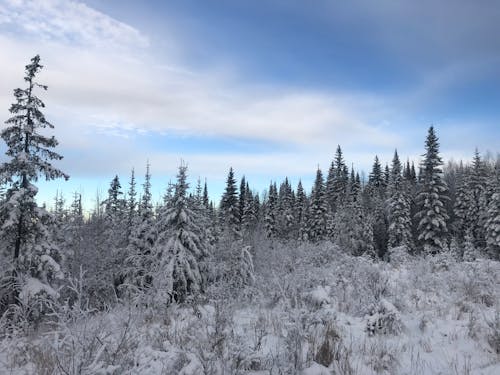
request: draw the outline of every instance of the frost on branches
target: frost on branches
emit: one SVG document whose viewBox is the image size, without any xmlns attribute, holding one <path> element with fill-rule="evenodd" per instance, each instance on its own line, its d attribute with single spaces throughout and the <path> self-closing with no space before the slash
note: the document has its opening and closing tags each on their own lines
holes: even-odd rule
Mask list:
<svg viewBox="0 0 500 375">
<path fill-rule="evenodd" d="M 205 228 L 200 227 L 200 219 L 193 205 L 194 200 L 187 196 L 188 185 L 187 180 L 187 166 L 181 164 L 177 177 L 177 182 L 175 186 L 175 192 L 170 202 L 161 210 L 157 225 L 158 229 L 158 237 L 154 247 L 154 255 L 157 260 L 154 282 L 156 289 L 166 294 L 165 298 L 179 302 L 184 302 L 188 296 L 195 295 L 203 290 L 203 279 L 200 271 L 199 262 L 208 256 L 208 243 Z"/>
<path fill-rule="evenodd" d="M 439 145 L 437 136 L 435 134 L 433 125 L 429 129 L 425 147 L 426 151 L 421 167 L 422 169 L 422 184 L 420 192 L 417 197 L 419 205 L 419 211 L 416 216 L 418 220 L 418 240 L 422 243 L 425 252 L 434 254 L 443 251 L 447 246 L 447 235 L 448 231 L 446 222 L 449 218 L 445 209 L 444 202 L 448 199 L 446 185 L 442 179 L 442 169 L 441 171 L 442 160 L 439 154 Z"/>
<path fill-rule="evenodd" d="M 0 312 L 4 311 L 10 304 L 17 304 L 22 290 L 24 301 L 30 291 L 51 290 L 50 286 L 55 279 L 63 277 L 60 267 L 61 254 L 54 242 L 49 227 L 52 217 L 46 210 L 37 206 L 35 199 L 37 188 L 33 183 L 40 177 L 50 180 L 62 177 L 68 179 L 67 175 L 52 165 L 51 160 L 59 160 L 63 157 L 52 150 L 58 143 L 55 138 L 44 135 L 41 131 L 46 128 L 54 128 L 47 120 L 41 110 L 45 104 L 34 94 L 39 88 L 46 91 L 47 87 L 36 82 L 35 77 L 42 67 L 39 56 L 37 54 L 26 67 L 25 81 L 27 85 L 25 89 L 18 88 L 14 90 L 15 101 L 10 108 L 11 117 L 5 122 L 7 127 L 2 130 L 1 135 L 7 146 L 6 156 L 11 159 L 0 165 L 0 179 L 8 187 L 0 207 L 0 233 L 4 260 L 2 272 L 2 278 L 12 278 L 12 287 L 8 290 L 2 290 Z M 37 284 L 39 288 L 26 288 L 27 283 Z"/>
</svg>

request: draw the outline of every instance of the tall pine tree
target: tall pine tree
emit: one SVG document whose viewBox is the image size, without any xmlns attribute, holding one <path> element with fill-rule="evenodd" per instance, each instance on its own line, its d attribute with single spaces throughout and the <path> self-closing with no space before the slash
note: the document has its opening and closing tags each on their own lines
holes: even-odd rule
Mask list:
<svg viewBox="0 0 500 375">
<path fill-rule="evenodd" d="M 6 156 L 11 159 L 0 165 L 0 181 L 6 183 L 8 188 L 5 194 L 5 198 L 0 207 L 0 215 L 1 239 L 7 252 L 3 271 L 10 271 L 13 283 L 7 299 L 7 303 L 14 303 L 25 285 L 36 285 L 37 289 L 52 295 L 50 285 L 55 278 L 62 276 L 59 263 L 61 259 L 60 251 L 54 243 L 47 228 L 51 219 L 49 213 L 37 205 L 35 198 L 38 189 L 33 184 L 40 176 L 49 181 L 60 177 L 68 179 L 68 175 L 53 166 L 50 161 L 63 159 L 61 155 L 53 151 L 58 143 L 54 136 L 46 136 L 41 131 L 47 128 L 54 128 L 41 111 L 45 106 L 42 100 L 34 93 L 38 89 L 46 90 L 47 86 L 38 83 L 35 79 L 36 75 L 42 68 L 38 54 L 26 68 L 24 80 L 28 87 L 14 89 L 15 103 L 10 106 L 11 117 L 5 122 L 7 127 L 2 130 L 1 135 L 7 146 Z M 27 297 L 28 287 L 22 296 Z"/>
<path fill-rule="evenodd" d="M 418 207 L 419 210 L 416 215 L 418 222 L 418 239 L 423 246 L 425 252 L 433 254 L 440 252 L 446 248 L 448 231 L 447 226 L 448 215 L 445 211 L 445 202 L 448 198 L 447 194 L 447 188 L 442 178 L 442 172 L 441 167 L 443 163 L 439 153 L 439 142 L 432 125 L 429 129 L 425 145 L 426 152 L 423 156 L 423 160 L 421 164 L 421 188 L 417 197 Z"/>
</svg>

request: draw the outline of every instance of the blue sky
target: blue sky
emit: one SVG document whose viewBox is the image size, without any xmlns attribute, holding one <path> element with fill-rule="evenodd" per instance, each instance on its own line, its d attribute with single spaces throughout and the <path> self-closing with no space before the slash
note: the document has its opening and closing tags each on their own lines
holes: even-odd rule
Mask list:
<svg viewBox="0 0 500 375">
<path fill-rule="evenodd" d="M 59 165 L 73 177 L 69 182 L 59 181 L 40 185 L 40 200 L 49 200 L 58 188 L 68 196 L 75 190 L 82 191 L 90 205 L 97 189 L 104 193 L 112 176 L 119 174 L 125 187 L 131 167 L 141 176 L 149 159 L 154 179 L 155 193 L 158 198 L 183 158 L 188 164 L 192 179 L 207 177 L 212 196 L 220 194 L 228 168 L 233 165 L 239 178 L 244 173 L 258 192 L 264 190 L 271 179 L 312 182 L 317 165 L 326 170 L 338 144 L 342 145 L 347 161 L 360 170 L 368 170 L 375 154 L 388 163 L 396 146 L 401 156 L 419 160 L 428 126 L 436 125 L 445 159 L 469 159 L 475 149 L 500 152 L 500 53 L 499 34 L 500 4 L 492 0 L 395 1 L 391 0 L 317 1 L 272 0 L 264 1 L 160 1 L 102 0 L 82 1 L 60 0 L 0 0 L 0 116 L 7 119 L 13 88 L 22 85 L 22 68 L 33 55 L 39 52 L 46 67 L 39 78 L 50 87 L 44 95 L 47 116 L 55 124 L 60 153 L 66 157 Z"/>
</svg>

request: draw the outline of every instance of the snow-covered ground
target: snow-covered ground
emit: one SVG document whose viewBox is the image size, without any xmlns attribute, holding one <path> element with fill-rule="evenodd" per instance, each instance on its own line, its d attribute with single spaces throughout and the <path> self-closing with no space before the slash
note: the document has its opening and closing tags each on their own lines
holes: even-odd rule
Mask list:
<svg viewBox="0 0 500 375">
<path fill-rule="evenodd" d="M 276 246 L 263 264 L 257 263 L 255 283 L 236 295 L 223 284 L 214 283 L 209 289 L 205 298 L 193 306 L 164 305 L 159 301 L 124 301 L 106 312 L 68 311 L 56 326 L 44 326 L 24 337 L 6 338 L 0 343 L 0 374 L 225 374 L 310 374 L 500 374 L 500 262 L 480 259 L 473 262 L 456 262 L 451 257 L 442 255 L 431 258 L 411 258 L 394 254 L 392 263 L 374 262 L 364 258 L 345 255 L 332 246 L 324 245 Z"/>
</svg>

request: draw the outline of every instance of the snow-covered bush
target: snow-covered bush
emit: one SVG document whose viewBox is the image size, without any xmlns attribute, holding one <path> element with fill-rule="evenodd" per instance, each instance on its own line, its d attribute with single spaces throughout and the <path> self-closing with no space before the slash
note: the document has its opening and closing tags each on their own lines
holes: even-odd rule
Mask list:
<svg viewBox="0 0 500 375">
<path fill-rule="evenodd" d="M 391 303 L 384 299 L 382 299 L 377 305 L 373 307 L 369 315 L 366 319 L 366 331 L 369 336 L 372 336 L 380 334 L 385 335 L 398 335 L 403 329 L 403 324 L 398 310 Z"/>
<path fill-rule="evenodd" d="M 408 261 L 411 257 L 409 253 L 409 249 L 407 246 L 401 245 L 403 246 L 399 246 L 388 249 L 388 254 L 390 263 L 396 267 L 398 267 L 408 263 Z"/>
</svg>

